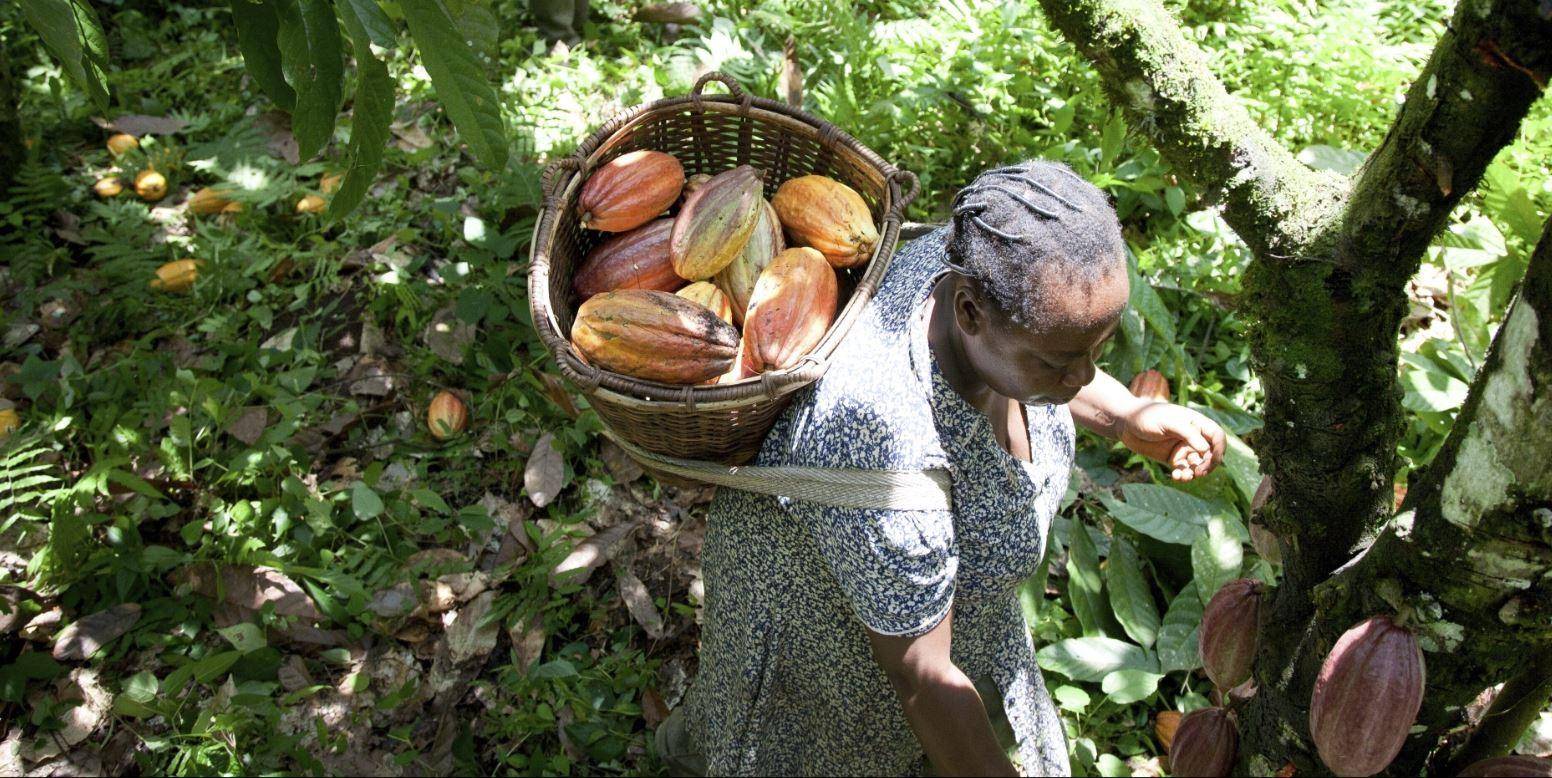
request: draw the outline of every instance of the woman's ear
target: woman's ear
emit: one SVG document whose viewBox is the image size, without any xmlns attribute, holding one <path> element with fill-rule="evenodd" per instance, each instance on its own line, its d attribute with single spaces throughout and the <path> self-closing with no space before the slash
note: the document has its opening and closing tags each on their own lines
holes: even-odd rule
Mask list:
<svg viewBox="0 0 1552 778">
<path fill-rule="evenodd" d="M 957 323 L 962 333 L 969 335 L 979 334 L 987 323 L 986 312 L 978 295 L 969 282 L 961 280 L 956 289 L 953 298 L 954 302 L 953 306 Z"/>
</svg>

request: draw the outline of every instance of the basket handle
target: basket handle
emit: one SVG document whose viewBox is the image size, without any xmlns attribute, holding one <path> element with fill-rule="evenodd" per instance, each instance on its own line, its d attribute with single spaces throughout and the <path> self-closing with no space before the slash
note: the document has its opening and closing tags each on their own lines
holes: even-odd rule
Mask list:
<svg viewBox="0 0 1552 778">
<path fill-rule="evenodd" d="M 903 216 L 904 210 L 919 194 L 920 186 L 918 177 L 912 171 L 901 169 L 894 169 L 887 176 L 887 180 L 898 182 L 903 179 L 908 181 L 909 186 L 907 189 L 902 183 L 902 197 L 893 204 L 891 214 L 897 217 L 897 221 Z"/>
<path fill-rule="evenodd" d="M 552 207 L 556 204 L 554 200 L 558 196 L 557 185 L 563 171 L 568 170 L 576 171 L 581 169 L 583 163 L 582 159 L 576 156 L 567 156 L 554 160 L 546 165 L 543 171 L 541 179 L 541 193 L 544 199 L 545 208 Z"/>
<path fill-rule="evenodd" d="M 707 83 L 714 80 L 720 82 L 728 88 L 730 96 L 739 101 L 747 99 L 743 89 L 733 77 L 719 71 L 712 71 L 701 76 L 696 82 L 691 91 L 690 96 L 693 103 L 698 107 L 701 101 L 704 87 Z"/>
</svg>

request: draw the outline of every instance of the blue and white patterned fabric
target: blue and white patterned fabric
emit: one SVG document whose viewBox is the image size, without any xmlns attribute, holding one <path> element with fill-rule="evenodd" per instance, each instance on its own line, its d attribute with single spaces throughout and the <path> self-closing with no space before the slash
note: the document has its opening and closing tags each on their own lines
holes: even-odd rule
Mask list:
<svg viewBox="0 0 1552 778">
<path fill-rule="evenodd" d="M 825 378 L 800 392 L 764 442 L 757 464 L 891 469 L 948 468 L 953 480 L 953 511 L 850 510 L 722 488 L 710 508 L 702 561 L 705 588 L 700 672 L 688 696 L 690 731 L 712 774 L 815 775 L 895 775 L 920 773 L 925 757 L 883 672 L 872 657 L 864 628 L 891 635 L 919 635 L 933 628 L 953 605 L 953 661 L 972 679 L 992 679 L 1000 689 L 1026 774 L 1066 774 L 1070 771 L 1062 728 L 1041 677 L 1016 594 L 1017 585 L 1036 570 L 1072 466 L 1074 432 L 1066 406 L 1026 405 L 1033 462 L 1018 461 L 996 442 L 988 416 L 965 402 L 945 381 L 930 351 L 921 306 L 943 271 L 943 229 L 912 242 L 897 255 L 870 306 L 837 351 Z"/>
</svg>

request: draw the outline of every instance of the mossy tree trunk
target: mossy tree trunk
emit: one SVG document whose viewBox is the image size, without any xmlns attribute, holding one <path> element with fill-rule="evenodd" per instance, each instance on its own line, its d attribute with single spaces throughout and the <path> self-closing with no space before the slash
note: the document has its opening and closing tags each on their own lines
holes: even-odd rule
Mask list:
<svg viewBox="0 0 1552 778">
<path fill-rule="evenodd" d="M 4 36 L 0 34 L 0 192 L 7 191 L 24 156 L 23 136 L 19 108 L 19 98 L 11 72 L 11 66 Z"/>
<path fill-rule="evenodd" d="M 1315 673 L 1336 636 L 1370 612 L 1406 610 L 1422 621 L 1431 645 L 1424 733 L 1414 737 L 1394 769 L 1415 773 L 1474 694 L 1509 677 L 1513 662 L 1533 650 L 1552 651 L 1552 605 L 1539 590 L 1552 586 L 1552 518 L 1533 473 L 1487 469 L 1517 452 L 1543 464 L 1552 457 L 1552 419 L 1536 405 L 1504 416 L 1492 397 L 1552 380 L 1552 354 L 1537 346 L 1548 323 L 1538 284 L 1552 284 L 1546 240 L 1446 446 L 1400 516 L 1392 515 L 1392 488 L 1403 421 L 1397 375 L 1399 327 L 1406 310 L 1405 285 L 1458 201 L 1475 186 L 1494 155 L 1511 140 L 1552 73 L 1552 10 L 1535 0 L 1462 0 L 1381 145 L 1351 179 L 1309 170 L 1259 127 L 1213 75 L 1203 52 L 1188 40 L 1158 0 L 1040 0 L 1051 23 L 1097 68 L 1111 100 L 1151 139 L 1174 168 L 1223 204 L 1223 217 L 1254 253 L 1244 284 L 1254 366 L 1266 391 L 1265 426 L 1256 447 L 1275 488 L 1259 519 L 1280 536 L 1285 574 L 1267 609 L 1255 677 L 1261 690 L 1242 715 L 1242 766 L 1264 775 L 1293 762 L 1300 773 L 1323 771 L 1307 739 L 1308 701 Z M 1498 616 L 1506 607 L 1521 615 L 1513 625 Z M 1458 568 L 1459 576 L 1440 575 L 1445 564 Z M 1461 628 L 1471 641 L 1447 639 Z"/>
</svg>

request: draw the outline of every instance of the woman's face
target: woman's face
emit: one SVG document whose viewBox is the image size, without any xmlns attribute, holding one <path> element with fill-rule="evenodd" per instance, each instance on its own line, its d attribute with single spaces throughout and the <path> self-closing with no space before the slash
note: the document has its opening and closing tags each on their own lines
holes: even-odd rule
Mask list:
<svg viewBox="0 0 1552 778">
<path fill-rule="evenodd" d="M 1013 322 L 987 297 L 967 283 L 956 296 L 955 308 L 965 355 L 970 367 L 993 392 L 1029 404 L 1051 403 L 1060 404 L 1070 401 L 1096 374 L 1095 362 L 1104 344 L 1116 328 L 1129 296 L 1129 280 L 1123 264 L 1092 282 L 1074 283 L 1060 277 L 1062 272 L 1051 268 L 1040 281 L 1050 293 L 1040 322 L 1024 327 Z"/>
</svg>

